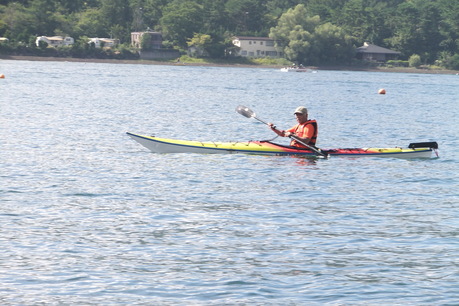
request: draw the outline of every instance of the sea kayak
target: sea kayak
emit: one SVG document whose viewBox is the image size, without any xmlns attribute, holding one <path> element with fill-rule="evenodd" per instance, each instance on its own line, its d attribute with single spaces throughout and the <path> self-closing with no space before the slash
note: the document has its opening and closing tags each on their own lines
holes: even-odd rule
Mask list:
<svg viewBox="0 0 459 306">
<path fill-rule="evenodd" d="M 310 157 L 317 157 L 316 153 L 309 149 L 287 146 L 267 141 L 229 142 L 206 142 L 170 139 L 136 134 L 127 132 L 127 135 L 140 144 L 155 153 L 191 153 L 214 154 L 232 154 L 236 153 L 266 155 L 290 155 Z M 368 157 L 386 157 L 409 158 L 431 158 L 433 152 L 437 153 L 438 145 L 436 142 L 425 142 L 421 143 L 412 143 L 406 148 L 401 148 L 397 147 L 391 148 L 352 148 L 322 149 L 322 151 L 331 156 Z"/>
</svg>

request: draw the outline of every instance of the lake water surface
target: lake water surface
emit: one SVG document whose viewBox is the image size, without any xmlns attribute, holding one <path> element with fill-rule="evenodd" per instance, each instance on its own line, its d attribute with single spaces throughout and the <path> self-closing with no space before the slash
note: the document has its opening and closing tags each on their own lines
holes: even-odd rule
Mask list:
<svg viewBox="0 0 459 306">
<path fill-rule="evenodd" d="M 322 71 L 315 73 L 283 73 L 276 69 L 14 61 L 0 60 L 0 71 L 6 78 L 0 80 L 0 223 L 0 302 L 5 305 L 399 305 L 459 305 L 459 159 L 458 154 L 459 76 L 371 72 Z M 324 159 L 239 155 L 153 154 L 126 136 L 125 131 L 169 138 L 209 141 L 240 141 L 270 139 L 276 136 L 263 124 L 234 112 L 239 103 L 253 109 L 259 117 L 284 129 L 296 123 L 292 112 L 298 105 L 307 105 L 311 117 L 319 120 L 319 147 L 405 147 L 411 142 L 438 141 L 440 157 L 431 159 L 337 158 Z M 387 95 L 376 94 L 380 88 L 386 88 Z"/>
</svg>

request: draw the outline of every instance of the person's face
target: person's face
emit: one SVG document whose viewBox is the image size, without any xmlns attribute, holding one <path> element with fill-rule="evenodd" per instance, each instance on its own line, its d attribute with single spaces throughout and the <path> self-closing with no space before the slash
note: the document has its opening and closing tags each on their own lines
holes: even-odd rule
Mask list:
<svg viewBox="0 0 459 306">
<path fill-rule="evenodd" d="M 306 112 L 305 114 L 301 113 L 295 113 L 296 118 L 297 122 L 301 124 L 307 121 L 308 117 L 308 115 Z"/>
</svg>

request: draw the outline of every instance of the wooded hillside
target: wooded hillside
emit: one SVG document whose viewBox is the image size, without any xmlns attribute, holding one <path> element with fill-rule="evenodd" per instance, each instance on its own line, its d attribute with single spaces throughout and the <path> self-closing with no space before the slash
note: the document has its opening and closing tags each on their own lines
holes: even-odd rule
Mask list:
<svg viewBox="0 0 459 306">
<path fill-rule="evenodd" d="M 163 32 L 164 46 L 185 50 L 192 41 L 199 43 L 203 35 L 211 36 L 204 43 L 212 57 L 224 57 L 232 36 L 269 36 L 280 41 L 289 59 L 312 63 L 340 63 L 349 61 L 352 56 L 350 50 L 367 42 L 401 52 L 401 58 L 406 60 L 414 54 L 418 54 L 424 64 L 436 64 L 446 66 L 459 62 L 459 1 L 455 0 L 232 0 L 16 0 L 0 0 L 0 36 L 9 38 L 10 42 L 32 43 L 39 35 L 60 35 L 73 37 L 77 40 L 83 37 L 110 37 L 120 39 L 121 43 L 129 43 L 131 31 L 142 31 L 148 29 Z"/>
</svg>

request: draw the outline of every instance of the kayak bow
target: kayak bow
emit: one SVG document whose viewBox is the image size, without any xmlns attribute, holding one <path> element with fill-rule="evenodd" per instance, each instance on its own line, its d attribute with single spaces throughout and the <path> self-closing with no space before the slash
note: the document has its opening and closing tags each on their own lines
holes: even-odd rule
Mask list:
<svg viewBox="0 0 459 306">
<path fill-rule="evenodd" d="M 317 157 L 316 153 L 309 149 L 287 146 L 282 145 L 267 141 L 229 142 L 206 142 L 170 139 L 136 134 L 127 132 L 127 135 L 154 153 L 189 153 L 212 154 L 232 154 L 236 153 L 266 155 L 290 155 L 310 157 Z M 368 156 L 379 157 L 416 158 L 428 158 L 432 157 L 432 152 L 439 148 L 437 142 L 425 142 L 423 143 L 411 143 L 408 148 L 350 148 L 324 149 L 323 151 L 331 156 L 339 156 L 362 157 Z"/>
</svg>

